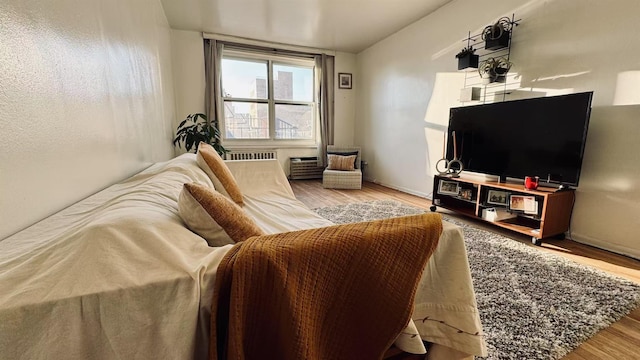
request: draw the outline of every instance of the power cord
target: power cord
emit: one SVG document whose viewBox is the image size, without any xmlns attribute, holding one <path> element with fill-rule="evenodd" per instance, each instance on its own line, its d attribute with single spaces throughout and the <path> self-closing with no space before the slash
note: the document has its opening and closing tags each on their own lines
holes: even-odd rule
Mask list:
<svg viewBox="0 0 640 360">
<path fill-rule="evenodd" d="M 573 214 L 573 210 L 576 202 L 576 191 L 573 191 L 572 202 L 572 204 L 571 209 L 572 209 L 569 221 L 568 236 L 569 239 L 573 240 L 572 235 L 571 226 Z"/>
</svg>

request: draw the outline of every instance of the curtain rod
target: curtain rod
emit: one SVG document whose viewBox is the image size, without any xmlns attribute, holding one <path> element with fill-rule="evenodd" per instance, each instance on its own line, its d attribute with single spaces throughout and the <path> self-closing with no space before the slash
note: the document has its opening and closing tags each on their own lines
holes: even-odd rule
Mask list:
<svg viewBox="0 0 640 360">
<path fill-rule="evenodd" d="M 336 52 L 332 50 L 315 48 L 300 46 L 286 44 L 273 42 L 269 42 L 241 37 L 219 34 L 207 33 L 203 32 L 202 35 L 204 39 L 210 39 L 233 42 L 240 44 L 265 47 L 271 47 L 279 49 L 286 50 L 315 54 L 323 54 L 335 56 Z"/>
</svg>

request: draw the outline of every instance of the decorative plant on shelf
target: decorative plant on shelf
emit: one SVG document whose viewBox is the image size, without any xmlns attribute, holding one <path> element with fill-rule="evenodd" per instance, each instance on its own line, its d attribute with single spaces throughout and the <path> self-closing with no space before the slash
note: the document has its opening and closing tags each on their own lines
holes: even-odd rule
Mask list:
<svg viewBox="0 0 640 360">
<path fill-rule="evenodd" d="M 220 144 L 221 138 L 220 132 L 217 126 L 217 122 L 211 123 L 208 121 L 206 115 L 201 113 L 196 113 L 194 114 L 189 114 L 179 125 L 177 129 L 176 135 L 173 141 L 174 146 L 183 144 L 187 152 L 191 151 L 196 152 L 201 141 L 212 145 L 217 152 L 222 156 L 229 151 Z"/>
<path fill-rule="evenodd" d="M 505 82 L 506 76 L 513 64 L 503 57 L 497 58 L 491 57 L 481 62 L 478 68 L 479 73 L 481 78 L 487 83 L 500 82 Z"/>
<path fill-rule="evenodd" d="M 461 50 L 456 56 L 458 60 L 458 70 L 461 70 L 469 68 L 478 68 L 479 59 L 479 55 L 474 54 L 476 50 L 470 45 Z"/>
<path fill-rule="evenodd" d="M 485 49 L 495 50 L 507 47 L 509 45 L 510 35 L 513 24 L 512 20 L 507 17 L 502 17 L 493 24 L 486 26 L 482 32 L 482 38 L 485 42 Z"/>
</svg>

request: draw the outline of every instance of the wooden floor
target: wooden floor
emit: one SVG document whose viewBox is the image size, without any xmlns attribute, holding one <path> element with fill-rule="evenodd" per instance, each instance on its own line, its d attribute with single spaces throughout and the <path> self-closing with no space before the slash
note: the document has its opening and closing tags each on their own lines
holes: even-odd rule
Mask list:
<svg viewBox="0 0 640 360">
<path fill-rule="evenodd" d="M 529 237 L 471 219 L 459 216 L 459 219 L 492 231 L 497 232 L 542 251 L 553 253 L 633 281 L 640 284 L 640 261 L 582 244 L 569 240 L 551 240 L 544 242 L 541 247 L 532 245 Z M 640 359 L 640 307 L 608 328 L 601 331 L 563 359 L 567 360 L 625 360 Z M 364 182 L 362 190 L 346 190 L 324 189 L 320 180 L 299 180 L 290 182 L 297 198 L 306 205 L 311 208 L 323 207 L 347 203 L 377 200 L 397 200 L 409 205 L 427 209 L 431 206 L 430 200 L 401 192 L 372 183 Z M 446 210 L 439 210 L 455 216 Z"/>
</svg>

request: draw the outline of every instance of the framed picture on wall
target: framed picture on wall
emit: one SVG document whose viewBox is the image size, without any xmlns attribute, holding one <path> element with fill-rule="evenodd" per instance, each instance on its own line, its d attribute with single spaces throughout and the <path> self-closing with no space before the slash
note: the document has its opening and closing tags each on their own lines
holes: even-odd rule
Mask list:
<svg viewBox="0 0 640 360">
<path fill-rule="evenodd" d="M 352 89 L 352 74 L 350 73 L 340 73 L 338 74 L 339 82 L 339 88 L 344 89 Z"/>
</svg>

